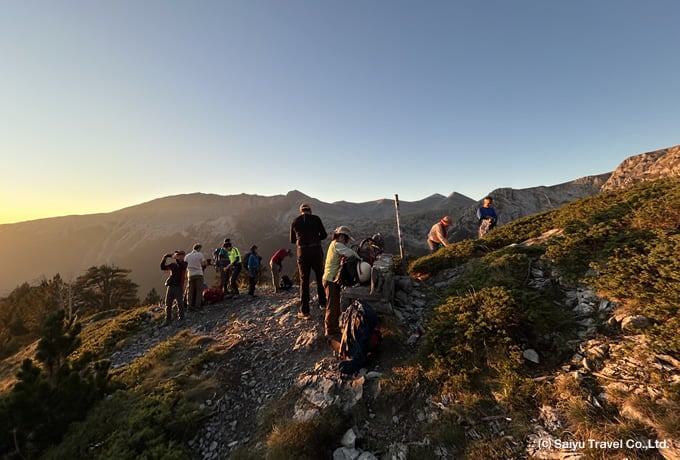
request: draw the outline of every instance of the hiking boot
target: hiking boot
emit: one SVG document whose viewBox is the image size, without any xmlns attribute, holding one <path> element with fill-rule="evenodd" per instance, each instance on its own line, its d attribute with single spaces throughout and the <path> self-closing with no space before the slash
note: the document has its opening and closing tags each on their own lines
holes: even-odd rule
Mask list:
<svg viewBox="0 0 680 460">
<path fill-rule="evenodd" d="M 312 318 L 310 314 L 308 313 L 298 312 L 297 314 L 297 318 L 308 320 L 311 320 Z"/>
</svg>

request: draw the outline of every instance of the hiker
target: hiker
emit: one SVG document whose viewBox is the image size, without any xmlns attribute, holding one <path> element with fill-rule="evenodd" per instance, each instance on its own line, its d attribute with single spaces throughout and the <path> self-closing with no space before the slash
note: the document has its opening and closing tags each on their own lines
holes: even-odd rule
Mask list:
<svg viewBox="0 0 680 460">
<path fill-rule="evenodd" d="M 444 216 L 441 220 L 433 225 L 428 233 L 427 244 L 432 254 L 442 247 L 450 245 L 447 239 L 447 229 L 452 226 L 452 221 L 448 216 Z"/>
<path fill-rule="evenodd" d="M 249 281 L 248 290 L 248 295 L 255 296 L 255 289 L 260 271 L 260 257 L 257 253 L 257 246 L 253 245 L 250 249 L 250 253 L 246 254 L 244 261 L 248 264 L 246 266 L 248 274 Z"/>
<path fill-rule="evenodd" d="M 336 280 L 341 268 L 341 257 L 353 257 L 360 261 L 359 255 L 347 245 L 353 239 L 351 232 L 347 226 L 340 226 L 333 231 L 332 239 L 327 251 L 323 279 L 323 284 L 327 298 L 327 303 L 324 322 L 325 336 L 337 338 L 340 334 L 339 320 L 341 311 L 340 302 L 341 285 Z"/>
<path fill-rule="evenodd" d="M 297 316 L 304 319 L 311 319 L 309 304 L 310 300 L 309 288 L 311 271 L 314 271 L 317 284 L 318 299 L 320 308 L 324 309 L 326 305 L 326 295 L 322 283 L 324 258 L 321 242 L 328 236 L 320 218 L 312 214 L 310 204 L 302 203 L 299 208 L 300 215 L 292 221 L 290 232 L 290 242 L 297 245 L 297 261 L 300 280 L 300 288 L 301 306 Z"/>
<path fill-rule="evenodd" d="M 225 250 L 228 252 L 229 258 L 229 264 L 224 268 L 228 275 L 228 285 L 231 296 L 236 298 L 239 294 L 238 287 L 238 277 L 241 271 L 242 265 L 240 252 L 237 248 L 233 246 L 229 239 L 224 245 Z"/>
<path fill-rule="evenodd" d="M 222 247 L 215 250 L 213 254 L 214 256 L 214 263 L 216 272 L 219 273 L 219 284 L 218 288 L 222 290 L 223 292 L 227 292 L 228 288 L 229 273 L 226 268 L 230 263 L 228 250 L 226 248 L 227 243 L 229 240 L 225 238 L 225 242 Z"/>
<path fill-rule="evenodd" d="M 193 250 L 184 257 L 187 264 L 187 269 L 189 278 L 188 299 L 188 309 L 192 311 L 198 311 L 202 305 L 202 294 L 204 282 L 204 270 L 209 263 L 201 252 L 202 246 L 199 242 L 193 246 Z"/>
<path fill-rule="evenodd" d="M 289 249 L 281 248 L 274 253 L 271 258 L 269 263 L 272 275 L 272 281 L 275 292 L 280 292 L 280 276 L 282 272 L 282 264 L 283 260 L 287 257 L 292 257 L 292 251 Z"/>
<path fill-rule="evenodd" d="M 172 254 L 165 254 L 160 265 L 160 269 L 169 272 L 169 276 L 165 282 L 166 289 L 165 300 L 165 308 L 166 318 L 162 326 L 168 326 L 172 321 L 172 316 L 173 305 L 176 301 L 178 309 L 178 320 L 183 321 L 185 316 L 184 297 L 184 284 L 186 276 L 187 264 L 185 260 L 185 251 L 181 250 L 177 250 Z M 166 262 L 172 257 L 172 262 L 168 263 Z"/>
<path fill-rule="evenodd" d="M 497 215 L 493 207 L 491 207 L 493 200 L 491 196 L 486 196 L 483 200 L 483 204 L 477 210 L 477 216 L 479 223 L 478 238 L 482 238 L 487 233 L 491 230 L 496 227 L 497 221 Z"/>
</svg>

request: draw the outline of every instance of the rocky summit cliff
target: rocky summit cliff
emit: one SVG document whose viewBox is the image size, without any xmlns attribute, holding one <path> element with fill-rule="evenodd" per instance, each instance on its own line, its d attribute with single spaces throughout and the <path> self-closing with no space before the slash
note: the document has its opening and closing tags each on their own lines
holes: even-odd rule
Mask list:
<svg viewBox="0 0 680 460">
<path fill-rule="evenodd" d="M 7 258 L 22 263 L 0 266 L 0 295 L 5 295 L 20 283 L 33 282 L 59 274 L 67 281 L 73 280 L 91 266 L 111 264 L 132 270 L 131 277 L 140 287 L 139 294 L 143 297 L 152 287 L 161 292 L 165 276 L 158 268 L 161 255 L 175 249 L 190 249 L 195 242 L 201 242 L 207 255 L 228 236 L 243 253 L 253 244 L 258 244 L 260 254 L 267 257 L 280 247 L 289 247 L 288 236 L 290 222 L 297 215 L 299 203 L 310 202 L 314 213 L 322 217 L 329 233 L 336 225 L 349 225 L 359 240 L 380 231 L 385 237 L 387 250 L 399 254 L 394 199 L 383 199 L 361 203 L 338 202 L 325 203 L 296 190 L 286 194 L 267 197 L 243 194 L 228 196 L 198 193 L 165 197 L 109 213 L 43 219 L 13 224 L 0 225 L 0 239 Z M 614 172 L 581 178 L 562 184 L 521 189 L 500 188 L 492 191 L 501 225 L 520 217 L 559 207 L 573 200 L 647 179 L 678 174 L 680 145 L 665 149 L 633 156 L 624 161 Z M 400 209 L 404 249 L 408 254 L 421 255 L 427 252 L 425 240 L 430 226 L 444 215 L 450 215 L 455 224 L 450 234 L 453 241 L 475 236 L 477 201 L 457 193 L 446 196 L 436 194 L 418 201 L 400 203 Z"/>
</svg>

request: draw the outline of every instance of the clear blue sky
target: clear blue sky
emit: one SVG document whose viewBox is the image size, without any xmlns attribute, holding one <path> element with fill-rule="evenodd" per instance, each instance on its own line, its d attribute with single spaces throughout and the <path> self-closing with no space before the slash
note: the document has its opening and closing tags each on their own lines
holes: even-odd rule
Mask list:
<svg viewBox="0 0 680 460">
<path fill-rule="evenodd" d="M 274 195 L 296 189 L 324 201 L 368 201 L 398 195 L 408 201 L 456 191 L 477 200 L 495 188 L 551 185 L 612 170 L 627 156 L 680 144 L 680 2 L 675 0 L 477 1 L 322 0 L 160 1 L 17 1 L 0 3 L 0 152 L 3 167 L 1 223 L 75 213 L 107 212 L 163 196 L 191 192 Z"/>
</svg>

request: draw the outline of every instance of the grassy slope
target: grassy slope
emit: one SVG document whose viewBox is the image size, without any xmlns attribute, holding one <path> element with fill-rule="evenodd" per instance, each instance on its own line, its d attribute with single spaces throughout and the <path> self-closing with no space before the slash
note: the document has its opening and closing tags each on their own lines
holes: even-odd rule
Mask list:
<svg viewBox="0 0 680 460">
<path fill-rule="evenodd" d="M 527 217 L 497 229 L 482 240 L 461 242 L 410 263 L 410 274 L 422 279 L 456 267 L 461 275 L 442 291 L 431 316 L 419 366 L 425 369 L 435 397 L 456 401 L 455 415 L 446 428 L 438 427 L 433 435 L 447 443 L 446 433 L 459 433 L 448 441 L 471 458 L 518 456 L 522 451 L 513 448 L 514 442 L 526 434 L 528 418 L 534 417 L 540 405 L 552 405 L 563 409 L 566 425 L 563 435 L 576 434 L 596 439 L 680 437 L 677 417 L 669 415 L 680 407 L 680 387 L 659 379 L 657 388 L 663 396 L 661 404 L 620 395 L 599 409 L 583 402 L 598 386 L 597 381 L 577 382 L 569 379 L 545 380 L 532 378 L 538 374 L 555 374 L 573 352 L 573 320 L 559 304 L 561 291 L 553 285 L 588 285 L 596 289 L 599 296 L 616 300 L 620 311 L 648 316 L 652 324 L 637 340 L 646 343 L 650 352 L 680 358 L 680 346 L 678 310 L 680 303 L 680 180 L 672 179 L 643 184 L 629 190 L 607 193 L 574 202 L 558 210 Z M 514 421 L 504 428 L 513 438 L 502 439 L 481 427 L 477 427 L 478 440 L 464 435 L 457 420 L 462 416 L 474 418 L 505 415 Z M 527 285 L 527 272 L 536 266 L 553 275 L 552 287 L 538 290 Z M 553 359 L 538 369 L 527 367 L 520 357 L 520 348 L 530 347 Z M 656 423 L 643 424 L 620 417 L 621 406 L 634 403 Z M 562 229 L 561 234 L 534 246 L 515 245 L 554 229 Z M 598 338 L 607 341 L 621 332 L 600 327 Z M 655 453 L 631 450 L 617 452 L 632 458 L 644 458 Z M 587 452 L 594 459 L 603 453 Z"/>
</svg>

